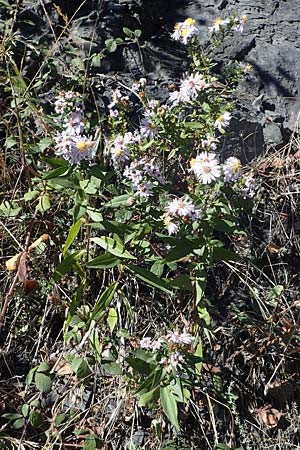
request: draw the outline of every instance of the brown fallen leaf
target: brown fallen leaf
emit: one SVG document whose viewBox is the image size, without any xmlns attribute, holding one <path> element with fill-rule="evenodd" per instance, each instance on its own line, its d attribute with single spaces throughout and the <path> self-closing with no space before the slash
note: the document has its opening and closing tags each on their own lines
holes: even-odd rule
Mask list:
<svg viewBox="0 0 300 450">
<path fill-rule="evenodd" d="M 57 365 L 55 368 L 55 371 L 58 376 L 72 375 L 74 373 L 71 365 L 68 361 L 64 360 L 61 360 Z"/>
<path fill-rule="evenodd" d="M 271 254 L 276 254 L 280 251 L 281 247 L 276 244 L 272 243 L 269 243 L 267 247 L 267 251 Z"/>
<path fill-rule="evenodd" d="M 283 414 L 283 413 L 278 410 L 277 409 L 272 407 L 273 406 L 269 404 L 265 406 L 258 409 L 257 410 L 258 418 L 262 424 L 266 426 L 268 428 L 275 428 L 280 420 Z"/>
</svg>

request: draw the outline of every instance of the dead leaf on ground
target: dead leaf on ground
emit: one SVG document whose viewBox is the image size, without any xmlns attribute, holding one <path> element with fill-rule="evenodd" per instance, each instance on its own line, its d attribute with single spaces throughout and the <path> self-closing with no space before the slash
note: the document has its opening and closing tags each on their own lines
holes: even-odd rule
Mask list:
<svg viewBox="0 0 300 450">
<path fill-rule="evenodd" d="M 275 428 L 278 424 L 283 414 L 283 413 L 278 410 L 277 409 L 272 407 L 273 406 L 269 404 L 265 406 L 258 409 L 257 410 L 258 418 L 261 423 L 268 428 Z"/>
<path fill-rule="evenodd" d="M 74 373 L 71 365 L 68 361 L 64 360 L 61 360 L 57 365 L 55 368 L 55 371 L 58 376 L 72 375 Z"/>
</svg>

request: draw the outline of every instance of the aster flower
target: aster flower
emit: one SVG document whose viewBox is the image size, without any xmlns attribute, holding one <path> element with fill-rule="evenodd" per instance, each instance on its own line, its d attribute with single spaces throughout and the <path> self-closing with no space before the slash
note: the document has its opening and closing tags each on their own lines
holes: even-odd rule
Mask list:
<svg viewBox="0 0 300 450">
<path fill-rule="evenodd" d="M 157 135 L 157 125 L 148 117 L 146 117 L 141 120 L 140 133 L 143 138 L 147 138 L 152 139 Z"/>
<path fill-rule="evenodd" d="M 206 139 L 201 140 L 201 147 L 204 149 L 211 150 L 215 151 L 217 147 L 218 139 L 213 136 L 208 135 L 207 137 L 206 135 Z"/>
<path fill-rule="evenodd" d="M 144 338 L 140 340 L 140 347 L 148 350 L 151 349 L 152 349 L 152 339 L 149 337 L 144 337 Z"/>
<path fill-rule="evenodd" d="M 166 208 L 166 214 L 172 217 L 182 218 L 190 220 L 193 220 L 197 218 L 201 218 L 201 212 L 198 210 L 196 210 L 195 206 L 189 199 L 183 198 L 177 198 L 172 201 Z"/>
<path fill-rule="evenodd" d="M 182 92 L 177 90 L 172 92 L 171 92 L 169 96 L 169 100 L 172 104 L 172 106 L 178 105 L 183 99 L 182 96 Z"/>
<path fill-rule="evenodd" d="M 202 74 L 198 73 L 193 74 L 195 75 L 191 75 L 185 79 L 181 82 L 180 90 L 181 96 L 184 100 L 190 100 L 196 97 L 201 90 L 204 90 L 209 87 L 209 85 L 205 80 Z"/>
<path fill-rule="evenodd" d="M 171 216 L 166 213 L 165 215 L 164 213 L 164 223 L 167 229 L 169 235 L 177 234 L 177 233 L 179 229 L 179 224 L 175 222 L 173 222 Z"/>
<path fill-rule="evenodd" d="M 172 343 L 180 345 L 189 345 L 193 342 L 195 338 L 193 336 L 186 332 L 181 333 L 177 331 L 173 331 L 175 332 L 169 332 L 166 337 L 167 340 Z"/>
<path fill-rule="evenodd" d="M 234 26 L 232 29 L 237 32 L 243 33 L 244 29 L 245 26 L 248 20 L 248 19 L 247 15 L 243 15 L 240 17 L 236 17 L 234 20 L 235 25 Z"/>
<path fill-rule="evenodd" d="M 172 35 L 171 35 L 174 40 L 180 41 L 184 44 L 187 45 L 188 41 L 194 36 L 198 36 L 199 34 L 199 30 L 196 26 L 196 22 L 195 20 L 191 18 L 187 18 L 184 22 L 180 22 L 175 24 L 174 31 Z"/>
<path fill-rule="evenodd" d="M 160 362 L 165 368 L 168 371 L 166 372 L 170 372 L 174 370 L 176 371 L 178 367 L 179 366 L 184 362 L 184 358 L 183 357 L 180 353 L 176 352 L 172 352 L 169 358 L 163 358 Z"/>
<path fill-rule="evenodd" d="M 58 154 L 59 154 L 73 165 L 78 164 L 82 161 L 85 160 L 91 161 L 95 155 L 95 143 L 91 139 L 84 136 L 69 135 L 65 132 L 64 132 L 57 135 L 55 139 L 56 143 L 55 147 Z"/>
<path fill-rule="evenodd" d="M 224 175 L 224 181 L 226 182 L 230 182 L 235 181 L 240 178 L 241 174 L 241 161 L 237 158 L 233 157 L 229 157 L 225 162 L 223 167 Z"/>
<path fill-rule="evenodd" d="M 111 157 L 114 163 L 118 164 L 121 163 L 127 162 L 130 158 L 130 149 L 127 147 L 125 146 L 115 145 L 111 147 Z"/>
<path fill-rule="evenodd" d="M 248 176 L 244 178 L 244 186 L 241 191 L 242 194 L 245 200 L 247 198 L 252 198 L 255 196 L 257 188 L 257 184 L 255 179 L 251 176 Z"/>
<path fill-rule="evenodd" d="M 191 169 L 194 173 L 198 180 L 199 180 L 204 184 L 209 184 L 216 180 L 216 179 L 220 177 L 221 173 L 221 169 L 217 158 L 215 153 L 202 152 L 190 161 Z"/>
<path fill-rule="evenodd" d="M 229 18 L 225 19 L 223 19 L 219 17 L 217 17 L 214 21 L 212 26 L 208 28 L 210 33 L 218 33 L 221 29 L 226 27 L 230 22 L 230 20 Z"/>
<path fill-rule="evenodd" d="M 140 197 L 149 198 L 152 194 L 153 196 L 153 184 L 149 181 L 148 181 L 135 186 Z"/>
<path fill-rule="evenodd" d="M 221 133 L 223 130 L 223 128 L 227 127 L 229 124 L 231 119 L 231 115 L 229 112 L 225 112 L 219 116 L 216 120 L 214 126 L 215 124 L 215 128 L 217 128 Z"/>
</svg>

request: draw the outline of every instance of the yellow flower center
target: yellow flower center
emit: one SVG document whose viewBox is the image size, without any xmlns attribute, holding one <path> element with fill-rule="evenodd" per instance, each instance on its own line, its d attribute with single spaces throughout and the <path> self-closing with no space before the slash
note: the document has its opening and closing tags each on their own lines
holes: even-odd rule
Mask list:
<svg viewBox="0 0 300 450">
<path fill-rule="evenodd" d="M 196 22 L 195 19 L 191 18 L 187 18 L 184 23 L 187 25 L 192 26 L 194 26 Z"/>
<path fill-rule="evenodd" d="M 186 29 L 182 29 L 181 31 L 181 35 L 184 37 L 188 34 L 188 30 Z"/>
<path fill-rule="evenodd" d="M 217 122 L 221 122 L 219 123 L 223 122 L 224 118 L 224 115 L 220 115 L 217 119 Z"/>
<path fill-rule="evenodd" d="M 248 16 L 247 15 L 243 15 L 242 17 L 241 15 L 241 18 L 244 23 L 247 22 L 248 18 Z"/>
<path fill-rule="evenodd" d="M 214 24 L 217 25 L 222 25 L 223 21 L 223 19 L 219 17 L 218 17 L 214 20 Z"/>
<path fill-rule="evenodd" d="M 193 157 L 190 161 L 190 166 L 193 167 L 194 167 L 196 163 L 196 159 L 194 158 Z"/>
<path fill-rule="evenodd" d="M 87 148 L 87 143 L 84 141 L 80 141 L 76 143 L 76 148 L 81 152 L 85 152 Z"/>
<path fill-rule="evenodd" d="M 238 172 L 240 170 L 241 166 L 241 162 L 240 160 L 236 158 L 232 163 L 231 168 L 232 166 L 232 170 L 235 172 Z"/>
<path fill-rule="evenodd" d="M 121 148 L 117 148 L 115 151 L 115 155 L 117 156 L 121 156 L 123 153 L 123 149 Z"/>
</svg>

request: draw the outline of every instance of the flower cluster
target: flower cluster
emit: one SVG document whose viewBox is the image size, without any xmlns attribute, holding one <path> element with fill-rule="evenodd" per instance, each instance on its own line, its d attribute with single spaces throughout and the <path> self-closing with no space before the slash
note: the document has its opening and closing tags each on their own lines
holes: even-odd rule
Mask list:
<svg viewBox="0 0 300 450">
<path fill-rule="evenodd" d="M 241 163 L 239 159 L 234 157 L 228 158 L 222 166 L 220 165 L 216 153 L 201 152 L 196 158 L 192 158 L 190 162 L 191 170 L 194 174 L 198 180 L 204 184 L 209 184 L 221 178 L 223 168 L 224 182 L 233 182 L 237 180 L 241 177 Z"/>
<path fill-rule="evenodd" d="M 64 130 L 56 135 L 55 138 L 56 146 L 55 144 L 56 153 L 68 161 L 71 165 L 79 164 L 84 160 L 90 161 L 94 159 L 95 155 L 95 143 L 91 137 L 84 136 L 84 116 L 82 107 L 78 104 L 73 108 L 74 109 L 64 121 Z M 73 100 L 78 94 L 70 95 L 73 93 L 66 93 L 65 98 L 68 100 Z M 61 108 L 64 113 L 67 108 Z M 66 104 L 68 107 L 68 102 Z"/>
<path fill-rule="evenodd" d="M 145 78 L 140 78 L 139 80 L 135 81 L 132 85 L 131 90 L 134 92 L 138 92 L 143 91 L 146 85 L 147 81 Z"/>
<path fill-rule="evenodd" d="M 251 198 L 252 198 L 255 196 L 258 187 L 256 182 L 252 175 L 248 175 L 250 176 L 245 177 L 243 181 L 244 181 L 244 185 L 241 191 L 241 193 L 244 199 Z"/>
<path fill-rule="evenodd" d="M 180 352 L 182 348 L 185 348 L 189 346 L 193 343 L 195 338 L 191 335 L 185 331 L 181 333 L 177 331 L 169 332 L 165 337 L 157 339 L 153 339 L 149 337 L 144 337 L 140 342 L 140 347 L 143 349 L 155 352 L 158 351 L 161 353 L 159 363 L 163 365 L 168 372 L 175 370 L 185 361 L 183 356 Z"/>
<path fill-rule="evenodd" d="M 199 33 L 199 30 L 196 25 L 196 21 L 192 18 L 188 18 L 183 22 L 176 23 L 172 37 L 173 39 L 181 42 L 186 45 L 189 41 L 194 36 L 198 37 Z"/>
<path fill-rule="evenodd" d="M 173 105 L 177 105 L 181 102 L 186 102 L 194 99 L 198 96 L 199 92 L 205 90 L 210 87 L 210 84 L 204 79 L 203 75 L 199 73 L 194 73 L 196 74 L 189 75 L 181 81 L 180 89 L 173 92 L 169 95 L 169 100 Z"/>
<path fill-rule="evenodd" d="M 75 100 L 81 96 L 78 92 L 70 91 L 61 91 L 57 97 L 55 97 L 54 108 L 56 113 L 59 114 L 64 114 L 68 108 L 72 107 L 74 104 L 74 100 Z"/>
<path fill-rule="evenodd" d="M 118 135 L 113 141 L 111 147 L 111 158 L 114 164 L 114 165 L 119 166 L 120 164 L 128 162 L 130 158 L 130 145 L 134 143 L 135 141 L 135 136 L 130 132 L 128 132 L 124 134 L 126 135 Z"/>
<path fill-rule="evenodd" d="M 115 118 L 119 117 L 120 112 L 119 109 L 124 107 L 127 108 L 130 102 L 128 96 L 124 96 L 119 89 L 116 89 L 112 91 L 112 99 L 111 103 L 109 103 L 108 107 L 109 111 L 109 115 L 111 118 Z"/>
<path fill-rule="evenodd" d="M 164 184 L 165 181 L 161 173 L 161 169 L 155 164 L 153 159 L 149 160 L 149 159 L 145 157 L 137 161 L 132 162 L 124 171 L 124 176 L 133 183 L 133 187 L 137 194 L 141 197 L 147 198 L 153 195 L 153 190 L 155 183 Z"/>
<path fill-rule="evenodd" d="M 192 221 L 196 219 L 201 219 L 202 215 L 200 210 L 196 208 L 192 201 L 186 198 L 176 198 L 170 202 L 165 209 L 164 219 L 164 223 L 167 229 L 169 234 L 176 234 L 179 229 L 181 221 L 187 222 Z"/>
<path fill-rule="evenodd" d="M 213 34 L 218 34 L 216 33 L 224 32 L 225 29 L 232 29 L 233 31 L 243 33 L 245 25 L 248 19 L 247 15 L 243 15 L 239 17 L 228 18 L 224 19 L 217 17 L 214 21 L 212 26 L 208 27 L 209 32 Z"/>
</svg>

